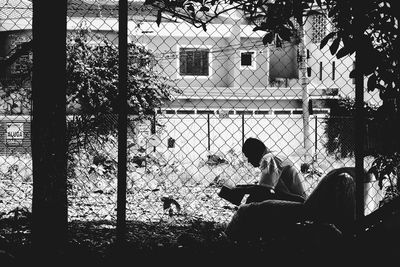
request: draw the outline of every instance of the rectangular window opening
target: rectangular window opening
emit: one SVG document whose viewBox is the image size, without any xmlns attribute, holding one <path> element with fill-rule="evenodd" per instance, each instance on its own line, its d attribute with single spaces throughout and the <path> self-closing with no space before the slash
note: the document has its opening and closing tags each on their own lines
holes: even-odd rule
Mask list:
<svg viewBox="0 0 400 267">
<path fill-rule="evenodd" d="M 209 70 L 210 64 L 209 60 L 210 50 L 207 48 L 189 48 L 181 47 L 179 50 L 179 74 L 182 76 L 209 76 L 210 72 Z"/>
<path fill-rule="evenodd" d="M 256 52 L 254 51 L 240 51 L 240 68 L 243 69 L 255 69 L 256 67 L 256 59 L 255 61 Z"/>
</svg>

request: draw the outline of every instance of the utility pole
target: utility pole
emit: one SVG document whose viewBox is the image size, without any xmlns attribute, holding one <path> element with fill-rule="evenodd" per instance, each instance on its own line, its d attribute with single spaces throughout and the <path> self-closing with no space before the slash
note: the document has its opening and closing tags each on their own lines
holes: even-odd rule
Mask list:
<svg viewBox="0 0 400 267">
<path fill-rule="evenodd" d="M 307 162 L 311 159 L 312 151 L 313 146 L 311 141 L 310 126 L 310 117 L 309 108 L 310 98 L 308 90 L 308 80 L 307 73 L 306 56 L 305 35 L 304 31 L 303 22 L 299 23 L 299 28 L 298 32 L 299 36 L 299 61 L 298 59 L 299 64 L 300 80 L 302 92 L 302 108 L 303 130 L 303 143 L 305 151 L 304 157 Z"/>
<path fill-rule="evenodd" d="M 241 32 L 241 28 L 242 20 L 240 15 L 237 10 L 236 12 L 235 10 L 231 19 L 232 23 L 231 33 L 232 35 L 230 43 L 231 48 L 230 55 L 232 62 L 233 66 L 232 83 L 234 90 L 238 90 L 240 87 L 240 56 L 239 51 L 241 44 L 240 36 Z"/>
</svg>

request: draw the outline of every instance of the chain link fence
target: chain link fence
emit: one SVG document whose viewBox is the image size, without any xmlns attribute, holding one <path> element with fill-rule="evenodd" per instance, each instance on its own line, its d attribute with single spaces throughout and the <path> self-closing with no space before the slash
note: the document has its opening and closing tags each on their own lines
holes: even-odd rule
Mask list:
<svg viewBox="0 0 400 267">
<path fill-rule="evenodd" d="M 0 98 L 0 208 L 1 219 L 6 218 L 16 219 L 27 216 L 31 212 L 32 198 L 32 180 L 31 134 L 30 127 L 31 123 L 30 110 L 30 71 L 32 64 L 32 52 L 25 46 L 32 38 L 31 26 L 32 16 L 31 3 L 24 1 L 0 1 L 0 34 L 1 44 L 0 53 L 1 65 Z"/>
<path fill-rule="evenodd" d="M 349 76 L 354 60 L 351 56 L 337 60 L 327 48 L 319 49 L 321 39 L 335 27 L 323 15 L 314 15 L 306 20 L 303 37 L 293 42 L 284 42 L 278 39 L 271 45 L 263 45 L 261 33 L 254 32 L 246 18 L 238 16 L 219 16 L 205 31 L 164 13 L 161 24 L 157 25 L 157 10 L 138 1 L 129 1 L 128 28 L 129 54 L 132 58 L 127 72 L 137 94 L 128 99 L 131 106 L 128 129 L 127 219 L 148 222 L 182 222 L 195 218 L 217 222 L 228 222 L 236 207 L 217 196 L 222 184 L 257 183 L 260 171 L 252 167 L 241 153 L 242 144 L 249 137 L 259 138 L 277 155 L 291 160 L 301 175 L 308 195 L 322 177 L 332 169 L 344 166 L 354 166 L 353 153 L 340 157 L 329 146 L 337 138 L 341 139 L 341 147 L 353 147 L 351 140 L 347 143 L 340 138 L 340 132 L 329 142 L 326 127 L 332 104 L 344 97 L 354 98 L 354 82 Z M 68 220 L 116 221 L 117 185 L 117 116 L 103 107 L 116 105 L 111 100 L 116 94 L 118 55 L 118 1 L 70 0 L 68 4 L 67 34 L 68 120 L 69 131 L 68 186 Z M 0 56 L 2 61 L 0 97 L 0 201 L 2 217 L 13 216 L 18 209 L 31 210 L 32 188 L 32 164 L 30 142 L 30 80 L 32 57 L 29 42 L 32 38 L 32 2 L 25 0 L 1 0 L 0 5 Z M 376 209 L 384 194 L 374 180 L 366 183 L 366 215 Z M 80 98 L 75 88 L 84 88 L 86 95 L 94 98 Z M 373 104 L 379 103 L 379 98 L 366 93 L 367 100 Z M 352 120 L 342 121 L 345 129 L 353 129 Z M 366 157 L 366 168 L 373 160 Z"/>
</svg>

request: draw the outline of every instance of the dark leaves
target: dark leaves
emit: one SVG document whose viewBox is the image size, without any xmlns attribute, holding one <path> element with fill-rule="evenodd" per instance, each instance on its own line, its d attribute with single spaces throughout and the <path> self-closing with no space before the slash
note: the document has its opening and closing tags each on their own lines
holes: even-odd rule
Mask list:
<svg viewBox="0 0 400 267">
<path fill-rule="evenodd" d="M 157 15 L 156 22 L 157 26 L 159 26 L 161 22 L 162 16 L 162 14 L 163 10 L 161 9 L 159 9 Z"/>
<path fill-rule="evenodd" d="M 324 37 L 320 44 L 320 49 L 323 49 L 330 39 L 334 37 L 336 33 L 334 32 L 332 32 L 330 33 Z"/>
<path fill-rule="evenodd" d="M 199 11 L 203 12 L 207 12 L 211 9 L 208 7 L 203 5 L 199 10 Z"/>
<path fill-rule="evenodd" d="M 339 50 L 336 55 L 337 59 L 339 59 L 348 55 L 352 55 L 350 54 L 354 53 L 354 49 L 348 45 L 346 46 L 345 46 L 340 49 Z"/>
<path fill-rule="evenodd" d="M 206 32 L 207 31 L 206 24 L 205 23 L 201 23 L 203 24 L 201 25 L 204 31 Z"/>
<path fill-rule="evenodd" d="M 268 32 L 263 38 L 263 44 L 266 45 L 272 43 L 274 39 L 274 33 L 272 32 Z"/>
<path fill-rule="evenodd" d="M 319 12 L 321 11 L 315 10 L 309 10 L 306 12 L 306 16 L 319 15 L 324 13 Z"/>
<path fill-rule="evenodd" d="M 349 77 L 350 78 L 355 78 L 356 76 L 356 71 L 354 68 L 351 72 L 350 70 Z"/>
<path fill-rule="evenodd" d="M 290 39 L 292 35 L 291 30 L 285 27 L 281 27 L 283 28 L 280 28 L 279 35 L 282 39 L 286 41 L 290 41 Z"/>
<path fill-rule="evenodd" d="M 334 55 L 339 47 L 341 39 L 339 38 L 335 38 L 337 39 L 334 39 L 330 47 L 330 51 L 332 55 Z"/>
<path fill-rule="evenodd" d="M 376 86 L 377 80 L 377 76 L 375 74 L 371 75 L 368 79 L 367 86 L 367 90 L 370 92 L 374 91 L 377 87 Z"/>
</svg>

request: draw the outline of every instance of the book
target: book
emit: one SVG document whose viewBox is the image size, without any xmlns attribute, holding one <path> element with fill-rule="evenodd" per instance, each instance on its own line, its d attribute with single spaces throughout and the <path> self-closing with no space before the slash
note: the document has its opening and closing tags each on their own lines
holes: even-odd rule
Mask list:
<svg viewBox="0 0 400 267">
<path fill-rule="evenodd" d="M 236 187 L 232 187 L 227 185 L 223 185 L 220 190 L 218 194 L 219 196 L 220 197 L 226 200 L 235 205 L 240 205 L 245 194 L 246 193 L 240 190 L 236 190 Z"/>
</svg>

